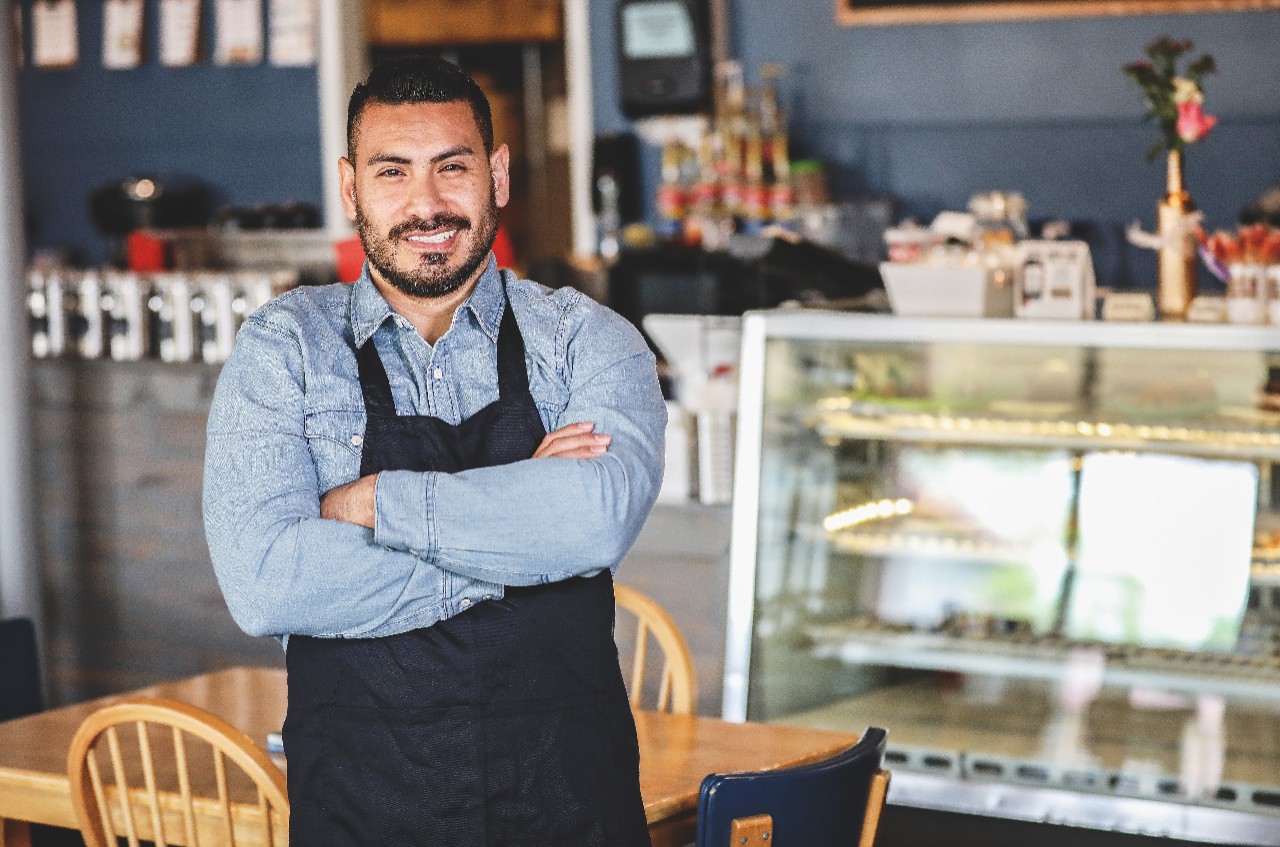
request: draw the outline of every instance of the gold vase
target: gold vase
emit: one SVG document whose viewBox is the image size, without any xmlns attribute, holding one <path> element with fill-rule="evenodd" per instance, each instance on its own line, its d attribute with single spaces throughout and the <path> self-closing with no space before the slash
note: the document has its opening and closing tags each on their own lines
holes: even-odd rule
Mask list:
<svg viewBox="0 0 1280 847">
<path fill-rule="evenodd" d="M 1161 318 L 1165 320 L 1185 320 L 1188 308 L 1197 291 L 1197 263 L 1194 233 L 1184 223 L 1186 217 L 1197 209 L 1185 187 L 1183 150 L 1171 150 L 1168 154 L 1167 177 L 1167 191 L 1158 208 L 1158 231 L 1163 241 L 1158 258 L 1158 301 Z"/>
</svg>

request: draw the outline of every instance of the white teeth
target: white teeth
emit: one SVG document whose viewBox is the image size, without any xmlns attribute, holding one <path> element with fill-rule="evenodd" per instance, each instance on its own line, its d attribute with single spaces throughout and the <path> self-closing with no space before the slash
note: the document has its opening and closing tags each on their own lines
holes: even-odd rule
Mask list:
<svg viewBox="0 0 1280 847">
<path fill-rule="evenodd" d="M 407 240 L 423 243 L 441 243 L 447 240 L 456 234 L 457 230 L 449 230 L 430 236 L 410 236 Z"/>
</svg>

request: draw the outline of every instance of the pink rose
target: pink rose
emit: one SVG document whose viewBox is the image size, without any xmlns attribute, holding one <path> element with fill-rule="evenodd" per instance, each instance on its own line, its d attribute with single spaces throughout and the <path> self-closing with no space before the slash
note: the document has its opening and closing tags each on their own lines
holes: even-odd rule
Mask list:
<svg viewBox="0 0 1280 847">
<path fill-rule="evenodd" d="M 1192 101 L 1177 104 L 1178 117 L 1176 130 L 1180 138 L 1187 143 L 1195 143 L 1203 139 L 1217 123 L 1217 117 L 1204 114 L 1201 103 Z"/>
</svg>

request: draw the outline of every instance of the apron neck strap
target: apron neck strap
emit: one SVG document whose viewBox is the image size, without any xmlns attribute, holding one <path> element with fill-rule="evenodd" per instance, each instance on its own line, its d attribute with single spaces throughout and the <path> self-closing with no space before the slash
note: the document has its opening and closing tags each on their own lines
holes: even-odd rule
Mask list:
<svg viewBox="0 0 1280 847">
<path fill-rule="evenodd" d="M 497 341 L 497 363 L 499 396 L 513 399 L 528 393 L 528 377 L 525 360 L 525 346 L 511 307 L 504 278 L 503 289 L 505 304 Z M 396 409 L 388 377 L 371 335 L 356 351 L 359 377 L 367 413 L 395 417 Z"/>
</svg>

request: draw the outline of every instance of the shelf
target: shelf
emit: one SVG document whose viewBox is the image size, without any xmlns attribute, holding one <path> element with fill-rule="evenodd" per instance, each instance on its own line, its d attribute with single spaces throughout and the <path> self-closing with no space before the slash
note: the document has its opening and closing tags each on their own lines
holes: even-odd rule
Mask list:
<svg viewBox="0 0 1280 847">
<path fill-rule="evenodd" d="M 893 530 L 876 532 L 843 530 L 831 532 L 810 528 L 797 528 L 796 535 L 804 537 L 825 538 L 834 549 L 842 553 L 872 557 L 885 557 L 906 554 L 925 554 L 943 561 L 968 563 L 979 562 L 998 564 L 1025 564 L 1032 560 L 1033 545 L 1004 543 L 962 536 L 954 532 L 898 531 Z M 1260 586 L 1280 586 L 1280 551 L 1273 548 L 1254 548 L 1250 569 L 1250 583 Z M 1063 547 L 1055 547 L 1066 562 L 1071 559 L 1071 552 Z"/>
<path fill-rule="evenodd" d="M 880 557 L 904 554 L 924 554 L 955 562 L 983 562 L 1018 565 L 1027 563 L 1032 555 L 1031 546 L 1001 543 L 951 535 L 919 532 L 857 532 L 841 531 L 826 535 L 834 549 L 844 553 Z"/>
<path fill-rule="evenodd" d="M 804 424 L 826 441 L 869 440 L 1010 448 L 1077 451 L 1106 450 L 1156 452 L 1256 461 L 1263 460 L 1280 461 L 1280 415 L 1267 414 L 1267 425 L 1245 428 L 1218 417 L 1213 423 L 1196 426 L 1064 419 L 1058 420 L 976 414 L 949 414 L 900 410 L 878 404 L 850 403 L 847 409 L 823 408 Z"/>
<path fill-rule="evenodd" d="M 957 637 L 931 632 L 902 631 L 862 620 L 806 627 L 805 633 L 813 640 L 813 653 L 820 658 L 835 658 L 850 665 L 873 665 L 1030 679 L 1061 680 L 1070 672 L 1069 658 L 1084 651 L 1099 651 L 1105 658 L 1104 680 L 1106 685 L 1146 687 L 1192 694 L 1212 694 L 1239 698 L 1244 701 L 1274 703 L 1280 696 L 1280 655 L 1256 656 L 1070 642 L 1051 638 L 1009 638 Z"/>
</svg>

